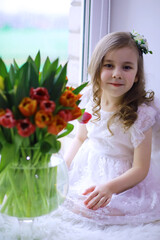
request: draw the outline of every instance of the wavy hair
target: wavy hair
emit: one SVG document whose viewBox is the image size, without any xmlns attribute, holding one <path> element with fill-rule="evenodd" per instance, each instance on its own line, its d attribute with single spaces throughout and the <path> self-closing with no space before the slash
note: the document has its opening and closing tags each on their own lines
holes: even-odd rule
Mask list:
<svg viewBox="0 0 160 240">
<path fill-rule="evenodd" d="M 131 89 L 124 95 L 122 102 L 117 110 L 109 120 L 107 125 L 111 133 L 110 127 L 111 123 L 116 119 L 120 119 L 123 124 L 125 130 L 126 129 L 130 128 L 137 118 L 137 114 L 138 106 L 143 103 L 147 103 L 153 100 L 154 96 L 154 91 L 146 92 L 145 89 L 144 66 L 143 61 L 143 54 L 138 48 L 135 42 L 132 38 L 130 32 L 114 32 L 109 34 L 108 34 L 101 39 L 98 43 L 95 49 L 91 58 L 90 64 L 88 68 L 88 73 L 90 74 L 91 78 L 94 105 L 93 106 L 93 115 L 96 116 L 96 121 L 100 120 L 101 98 L 101 92 L 102 94 L 101 85 L 101 81 L 100 76 L 104 58 L 107 53 L 113 50 L 118 49 L 125 47 L 129 47 L 135 49 L 138 54 L 138 68 L 136 78 L 137 76 L 137 81 L 133 85 Z"/>
</svg>

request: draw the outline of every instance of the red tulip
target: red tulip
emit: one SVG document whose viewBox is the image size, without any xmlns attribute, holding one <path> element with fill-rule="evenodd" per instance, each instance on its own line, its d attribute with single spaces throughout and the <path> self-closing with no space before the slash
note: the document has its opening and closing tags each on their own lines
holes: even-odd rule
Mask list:
<svg viewBox="0 0 160 240">
<path fill-rule="evenodd" d="M 67 122 L 72 120 L 72 114 L 70 110 L 66 109 L 67 110 L 62 110 L 58 112 L 58 114 L 61 118 L 65 119 L 63 120 Z"/>
<path fill-rule="evenodd" d="M 46 112 L 54 112 L 56 105 L 54 101 L 44 100 L 40 102 L 40 108 Z"/>
<path fill-rule="evenodd" d="M 34 133 L 36 127 L 34 127 L 36 126 L 32 124 L 29 119 L 25 118 L 27 119 L 19 120 L 17 124 L 17 128 L 19 135 L 23 137 L 27 137 Z"/>
<path fill-rule="evenodd" d="M 79 122 L 83 124 L 86 124 L 92 117 L 93 116 L 89 113 L 87 112 L 83 112 L 85 113 L 81 116 L 82 117 L 78 119 Z"/>
<path fill-rule="evenodd" d="M 16 120 L 14 118 L 12 111 L 9 109 L 5 109 L 7 110 L 1 110 L 0 117 L 0 125 L 2 125 L 4 127 L 9 128 L 13 128 L 16 124 Z"/>
<path fill-rule="evenodd" d="M 30 89 L 30 97 L 33 99 L 35 99 L 39 102 L 43 100 L 49 100 L 49 94 L 47 89 L 42 87 L 39 87 L 35 89 L 33 88 Z"/>
</svg>

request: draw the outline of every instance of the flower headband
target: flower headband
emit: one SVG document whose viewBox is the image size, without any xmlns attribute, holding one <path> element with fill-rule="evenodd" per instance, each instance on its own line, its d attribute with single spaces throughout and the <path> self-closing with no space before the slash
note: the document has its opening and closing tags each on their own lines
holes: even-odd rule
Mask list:
<svg viewBox="0 0 160 240">
<path fill-rule="evenodd" d="M 143 35 L 138 34 L 138 33 L 133 31 L 133 33 L 130 33 L 132 38 L 136 43 L 137 47 L 140 49 L 141 53 L 147 54 L 148 53 L 152 54 L 152 51 L 149 51 L 148 46 L 147 40 L 145 39 Z"/>
</svg>

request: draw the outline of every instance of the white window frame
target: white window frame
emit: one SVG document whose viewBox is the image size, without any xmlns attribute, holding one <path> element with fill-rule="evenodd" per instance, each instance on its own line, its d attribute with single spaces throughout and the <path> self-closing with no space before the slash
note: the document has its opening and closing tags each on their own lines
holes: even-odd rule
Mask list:
<svg viewBox="0 0 160 240">
<path fill-rule="evenodd" d="M 82 0 L 83 17 L 82 20 L 82 42 L 81 47 L 82 45 L 81 64 L 81 76 L 80 78 L 82 82 L 88 80 L 88 76 L 87 71 L 91 56 L 97 42 L 105 35 L 110 32 L 110 22 L 111 4 L 111 0 Z"/>
</svg>

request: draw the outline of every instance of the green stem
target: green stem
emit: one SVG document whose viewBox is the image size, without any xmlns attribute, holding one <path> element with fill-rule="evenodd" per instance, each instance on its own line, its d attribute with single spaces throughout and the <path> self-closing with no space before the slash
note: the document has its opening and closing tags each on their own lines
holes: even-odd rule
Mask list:
<svg viewBox="0 0 160 240">
<path fill-rule="evenodd" d="M 12 179 L 9 173 L 9 170 L 8 172 L 9 180 L 12 187 L 15 200 L 17 204 L 17 209 L 19 212 L 20 214 L 23 210 L 21 207 L 21 201 L 20 203 L 19 199 L 17 195 L 17 192 L 15 184 L 14 184 Z"/>
<path fill-rule="evenodd" d="M 11 138 L 11 142 L 14 142 L 14 129 L 12 128 L 10 128 Z"/>
<path fill-rule="evenodd" d="M 26 188 L 27 193 L 26 196 L 27 196 L 26 200 L 28 201 L 24 201 L 24 206 L 26 209 L 26 216 L 29 217 L 32 215 L 32 210 L 31 205 L 34 198 L 34 189 L 33 191 L 34 186 L 34 182 L 32 182 L 32 173 L 33 175 L 35 174 L 30 171 L 34 171 L 32 169 L 24 168 L 25 178 L 26 176 L 27 190 Z"/>
</svg>

